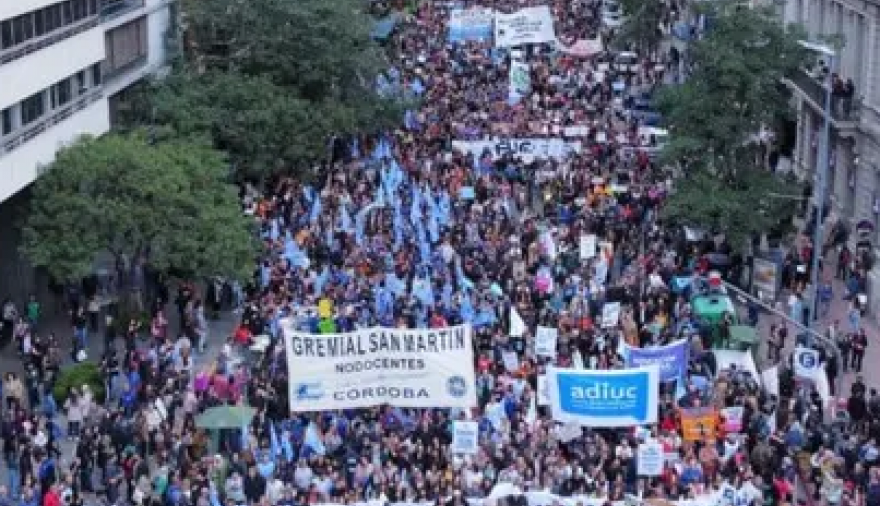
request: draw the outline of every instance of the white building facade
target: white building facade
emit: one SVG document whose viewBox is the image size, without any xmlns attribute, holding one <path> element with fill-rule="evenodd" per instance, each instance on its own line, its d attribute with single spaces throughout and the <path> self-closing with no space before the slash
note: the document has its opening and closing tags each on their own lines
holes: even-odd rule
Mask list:
<svg viewBox="0 0 880 506">
<path fill-rule="evenodd" d="M 854 86 L 852 97 L 837 95 L 832 100 L 832 133 L 830 165 L 826 202 L 832 203 L 828 226 L 837 218 L 850 222 L 853 232 L 857 223 L 866 220 L 875 225 L 875 231 L 863 238 L 875 252 L 875 258 L 880 259 L 880 0 L 786 0 L 782 9 L 784 20 L 788 23 L 797 23 L 806 28 L 812 41 L 827 37 L 840 43 L 832 71 L 844 81 L 851 80 Z M 792 80 L 797 109 L 797 139 L 792 161 L 794 170 L 802 177 L 815 183 L 820 141 L 824 122 L 824 84 L 805 73 Z M 876 316 L 880 315 L 880 262 L 876 262 L 868 277 L 869 312 Z M 857 238 L 854 232 L 850 238 L 854 247 Z"/>
<path fill-rule="evenodd" d="M 34 183 L 45 166 L 52 162 L 58 149 L 74 141 L 81 135 L 102 135 L 110 129 L 116 103 L 128 87 L 146 76 L 164 69 L 176 39 L 176 5 L 170 0 L 17 0 L 0 2 L 0 204 Z"/>
</svg>

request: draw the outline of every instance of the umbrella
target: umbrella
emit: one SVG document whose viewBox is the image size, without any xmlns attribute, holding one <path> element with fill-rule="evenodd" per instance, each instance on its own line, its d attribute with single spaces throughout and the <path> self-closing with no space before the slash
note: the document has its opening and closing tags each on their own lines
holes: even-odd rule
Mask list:
<svg viewBox="0 0 880 506">
<path fill-rule="evenodd" d="M 247 406 L 217 406 L 206 410 L 196 418 L 196 426 L 200 428 L 213 429 L 240 428 L 251 423 L 256 411 L 255 408 Z"/>
</svg>

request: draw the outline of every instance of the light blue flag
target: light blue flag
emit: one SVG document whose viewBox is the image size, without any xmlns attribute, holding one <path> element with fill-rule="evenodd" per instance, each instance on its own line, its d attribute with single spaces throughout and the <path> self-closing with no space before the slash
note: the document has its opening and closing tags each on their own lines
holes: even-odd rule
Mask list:
<svg viewBox="0 0 880 506">
<path fill-rule="evenodd" d="M 277 429 L 274 422 L 271 422 L 270 427 L 270 444 L 271 452 L 273 459 L 281 455 L 282 450 L 281 449 L 278 438 Z"/>
<path fill-rule="evenodd" d="M 320 193 L 316 193 L 314 202 L 312 204 L 309 219 L 311 223 L 316 223 L 322 211 L 322 205 Z"/>
<path fill-rule="evenodd" d="M 485 305 L 481 305 L 479 310 L 476 315 L 472 324 L 476 327 L 494 325 L 497 321 L 497 317 L 493 309 Z"/>
<path fill-rule="evenodd" d="M 271 225 L 269 233 L 269 237 L 273 242 L 278 240 L 280 236 L 280 226 L 277 218 L 271 221 Z"/>
<path fill-rule="evenodd" d="M 323 292 L 323 290 L 325 285 L 330 278 L 330 269 L 328 265 L 325 265 L 320 273 L 317 277 L 315 281 L 315 293 L 320 296 Z"/>
<path fill-rule="evenodd" d="M 441 301 L 444 306 L 448 308 L 452 306 L 453 298 L 453 288 L 451 283 L 447 280 L 442 289 L 441 297 Z"/>
<path fill-rule="evenodd" d="M 458 282 L 461 286 L 463 291 L 471 290 L 474 286 L 473 282 L 468 278 L 464 274 L 461 262 L 460 256 L 457 256 L 455 260 L 456 277 Z"/>
<path fill-rule="evenodd" d="M 283 437 L 281 443 L 282 448 L 282 452 L 287 462 L 292 462 L 294 459 L 294 453 L 292 444 L 289 436 L 287 437 Z"/>
<path fill-rule="evenodd" d="M 452 223 L 451 204 L 451 199 L 447 191 L 443 189 L 438 199 L 437 204 L 438 218 L 442 226 L 448 226 Z"/>
<path fill-rule="evenodd" d="M 294 240 L 288 235 L 285 244 L 285 251 L 284 256 L 290 263 L 293 266 L 301 268 L 308 268 L 310 262 L 306 254 L 299 248 Z"/>
<path fill-rule="evenodd" d="M 356 214 L 355 219 L 355 239 L 358 246 L 363 246 L 364 238 L 364 232 L 365 222 L 368 214 L 377 206 L 375 202 L 365 207 Z"/>
<path fill-rule="evenodd" d="M 247 450 L 249 446 L 249 433 L 248 429 L 249 427 L 247 423 L 241 427 L 241 443 L 243 450 Z"/>
<path fill-rule="evenodd" d="M 310 422 L 305 432 L 303 443 L 303 447 L 318 455 L 322 456 L 326 454 L 326 449 L 318 431 L 317 426 L 314 422 Z"/>
<path fill-rule="evenodd" d="M 361 158 L 362 154 L 360 148 L 359 140 L 356 136 L 351 145 L 350 151 L 352 158 L 356 160 Z"/>
<path fill-rule="evenodd" d="M 344 203 L 341 207 L 340 223 L 340 227 L 344 233 L 350 233 L 354 230 L 352 219 L 349 211 L 347 206 Z"/>
<path fill-rule="evenodd" d="M 404 221 L 399 200 L 395 201 L 395 206 L 393 220 L 393 227 L 394 241 L 393 248 L 395 252 L 399 252 L 403 245 L 404 233 Z"/>
<path fill-rule="evenodd" d="M 261 264 L 260 269 L 260 273 L 261 287 L 264 288 L 268 286 L 271 280 L 271 268 Z"/>
<path fill-rule="evenodd" d="M 429 278 L 417 277 L 413 283 L 413 294 L 424 306 L 433 308 L 434 304 L 433 286 Z"/>
<path fill-rule="evenodd" d="M 315 192 L 311 185 L 307 185 L 303 187 L 303 195 L 305 199 L 307 204 L 311 205 L 314 200 Z"/>
<path fill-rule="evenodd" d="M 418 221 L 416 228 L 417 238 L 420 255 L 421 264 L 430 264 L 431 260 L 431 254 L 432 250 L 428 241 L 427 234 L 422 223 Z"/>
<path fill-rule="evenodd" d="M 685 384 L 684 378 L 679 378 L 676 382 L 676 387 L 675 394 L 676 400 L 680 401 L 683 398 L 687 395 L 687 390 Z"/>
<path fill-rule="evenodd" d="M 470 295 L 465 293 L 461 298 L 461 302 L 459 310 L 461 319 L 466 323 L 473 323 L 476 315 L 473 306 Z"/>
<path fill-rule="evenodd" d="M 406 287 L 405 282 L 398 277 L 395 272 L 387 272 L 385 278 L 385 285 L 387 289 L 391 292 L 397 297 L 404 295 L 406 291 Z"/>
<path fill-rule="evenodd" d="M 420 222 L 422 217 L 421 206 L 421 193 L 419 189 L 416 185 L 413 185 L 412 192 L 412 200 L 411 205 L 410 218 L 411 222 L 415 225 Z"/>
<path fill-rule="evenodd" d="M 223 506 L 219 498 L 218 493 L 216 487 L 210 487 L 209 497 L 210 505 L 213 506 Z"/>
</svg>

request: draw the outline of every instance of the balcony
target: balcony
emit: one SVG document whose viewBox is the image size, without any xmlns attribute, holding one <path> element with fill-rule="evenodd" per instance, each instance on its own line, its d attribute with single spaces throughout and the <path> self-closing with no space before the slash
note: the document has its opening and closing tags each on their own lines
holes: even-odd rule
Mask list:
<svg viewBox="0 0 880 506">
<path fill-rule="evenodd" d="M 821 114 L 824 109 L 826 94 L 826 88 L 824 84 L 804 71 L 799 71 L 789 80 L 789 84 L 801 93 L 806 100 L 810 103 L 811 107 Z M 858 124 L 861 105 L 857 97 L 848 97 L 833 95 L 831 106 L 831 117 L 837 128 L 855 128 Z"/>
<path fill-rule="evenodd" d="M 91 16 L 71 24 L 40 37 L 30 39 L 27 43 L 5 50 L 0 50 L 0 65 L 6 64 L 72 37 L 98 26 L 100 19 L 98 16 Z"/>
<path fill-rule="evenodd" d="M 101 6 L 101 13 L 102 19 L 106 22 L 114 19 L 141 8 L 145 7 L 145 0 L 103 0 Z"/>
</svg>

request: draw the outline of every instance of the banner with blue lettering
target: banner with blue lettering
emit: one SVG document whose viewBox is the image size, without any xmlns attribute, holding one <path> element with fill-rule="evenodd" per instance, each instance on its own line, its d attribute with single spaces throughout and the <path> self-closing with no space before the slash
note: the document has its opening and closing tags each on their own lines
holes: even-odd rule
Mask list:
<svg viewBox="0 0 880 506">
<path fill-rule="evenodd" d="M 312 334 L 298 331 L 292 320 L 281 320 L 290 375 L 289 382 L 290 410 L 294 412 L 313 412 L 370 407 L 386 404 L 404 408 L 454 408 L 469 409 L 477 405 L 471 324 L 440 328 L 405 329 L 376 327 L 345 333 Z"/>
<path fill-rule="evenodd" d="M 689 349 L 688 342 L 682 339 L 661 347 L 649 348 L 638 348 L 626 346 L 626 361 L 627 367 L 634 368 L 657 364 L 660 368 L 660 380 L 664 382 L 676 380 L 685 376 L 687 370 Z"/>
<path fill-rule="evenodd" d="M 550 368 L 547 374 L 547 379 L 551 409 L 554 420 L 564 423 L 571 423 L 593 427 L 632 427 L 656 423 L 658 418 L 658 408 L 660 368 L 656 364 L 644 367 L 620 370 L 590 370 Z"/>
</svg>

